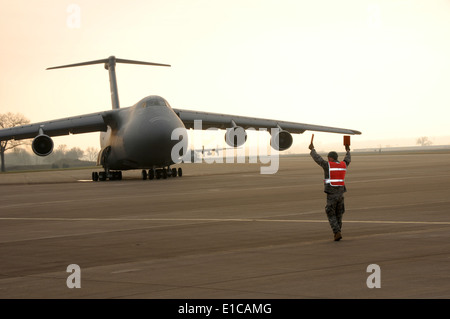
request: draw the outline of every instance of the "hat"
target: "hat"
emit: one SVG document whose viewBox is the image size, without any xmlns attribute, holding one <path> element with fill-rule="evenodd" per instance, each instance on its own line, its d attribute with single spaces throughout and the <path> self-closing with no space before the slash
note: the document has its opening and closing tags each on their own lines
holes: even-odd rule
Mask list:
<svg viewBox="0 0 450 319">
<path fill-rule="evenodd" d="M 338 154 L 334 151 L 332 151 L 328 153 L 328 157 L 333 158 L 335 160 L 339 159 L 338 158 Z"/>
</svg>

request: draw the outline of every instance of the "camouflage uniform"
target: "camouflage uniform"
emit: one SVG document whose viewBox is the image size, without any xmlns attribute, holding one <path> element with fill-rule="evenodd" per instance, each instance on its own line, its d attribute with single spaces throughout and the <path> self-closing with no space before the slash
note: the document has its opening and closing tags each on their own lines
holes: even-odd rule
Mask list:
<svg viewBox="0 0 450 319">
<path fill-rule="evenodd" d="M 335 234 L 341 232 L 342 224 L 342 218 L 345 211 L 344 198 L 344 194 L 346 191 L 346 186 L 333 186 L 325 183 L 324 191 L 327 195 L 327 204 L 325 208 L 326 212 L 330 225 L 332 229 Z M 315 162 L 323 168 L 324 172 L 324 179 L 329 179 L 329 166 L 328 161 L 324 160 L 313 148 L 310 153 Z M 347 151 L 344 161 L 348 167 L 351 161 L 350 151 Z"/>
</svg>

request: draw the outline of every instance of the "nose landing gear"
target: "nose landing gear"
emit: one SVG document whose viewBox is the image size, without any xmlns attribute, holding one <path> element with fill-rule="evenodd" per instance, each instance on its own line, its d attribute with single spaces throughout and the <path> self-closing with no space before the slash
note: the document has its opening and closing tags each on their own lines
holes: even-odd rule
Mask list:
<svg viewBox="0 0 450 319">
<path fill-rule="evenodd" d="M 178 169 L 174 168 L 166 167 L 168 168 L 155 169 L 155 168 L 148 170 L 148 173 L 146 170 L 142 170 L 141 175 L 143 180 L 150 179 L 148 180 L 153 180 L 154 178 L 159 179 L 164 178 L 162 179 L 166 179 L 169 177 L 177 177 L 177 176 L 181 177 L 182 175 L 182 168 L 178 168 Z"/>
<path fill-rule="evenodd" d="M 92 180 L 95 181 L 117 180 L 122 180 L 122 171 L 104 171 L 102 172 L 92 172 Z"/>
<path fill-rule="evenodd" d="M 169 177 L 182 177 L 182 168 L 177 168 L 179 169 L 174 168 L 166 167 L 168 168 L 155 169 L 155 168 L 148 170 L 142 170 L 141 175 L 143 180 L 147 180 L 147 179 L 151 180 L 155 179 L 166 179 Z M 105 171 L 99 172 L 92 172 L 92 181 L 120 180 L 122 180 L 122 171 L 111 171 L 107 168 Z"/>
</svg>

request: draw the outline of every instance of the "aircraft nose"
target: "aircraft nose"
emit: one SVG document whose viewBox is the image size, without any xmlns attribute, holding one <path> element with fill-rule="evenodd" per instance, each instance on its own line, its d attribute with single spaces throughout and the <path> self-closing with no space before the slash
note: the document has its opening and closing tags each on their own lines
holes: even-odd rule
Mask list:
<svg viewBox="0 0 450 319">
<path fill-rule="evenodd" d="M 169 121 L 165 119 L 159 119 L 151 121 L 146 129 L 146 136 L 149 140 L 150 147 L 160 149 L 167 149 L 167 148 L 171 149 L 174 144 L 173 142 L 177 143 L 171 139 L 172 133 L 178 126 L 174 125 Z"/>
<path fill-rule="evenodd" d="M 167 166 L 173 164 L 172 157 L 172 151 L 179 140 L 172 140 L 172 135 L 175 129 L 184 128 L 184 125 L 176 114 L 171 112 L 166 108 L 146 108 L 140 113 L 136 113 L 132 121 L 128 122 L 127 126 L 123 133 L 123 144 L 125 148 L 126 157 L 130 159 L 136 166 L 144 168 Z"/>
<path fill-rule="evenodd" d="M 158 119 L 154 119 L 148 123 L 145 129 L 141 130 L 146 133 L 144 137 L 145 141 L 145 150 L 141 150 L 141 152 L 145 152 L 147 157 L 149 161 L 155 162 L 159 162 L 163 163 L 170 162 L 171 158 L 171 153 L 174 146 L 179 143 L 178 139 L 172 141 L 172 134 L 174 130 L 180 128 L 179 124 L 164 118 L 160 118 Z"/>
</svg>

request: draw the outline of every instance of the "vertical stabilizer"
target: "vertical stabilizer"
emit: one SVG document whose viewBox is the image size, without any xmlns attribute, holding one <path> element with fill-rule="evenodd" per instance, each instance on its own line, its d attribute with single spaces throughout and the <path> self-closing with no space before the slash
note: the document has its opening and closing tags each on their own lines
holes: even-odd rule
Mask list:
<svg viewBox="0 0 450 319">
<path fill-rule="evenodd" d="M 109 74 L 110 88 L 111 95 L 112 109 L 119 109 L 120 107 L 119 99 L 118 95 L 118 91 L 116 75 L 115 71 L 116 59 L 114 56 L 110 56 L 105 64 L 105 69 L 107 69 Z"/>
</svg>

